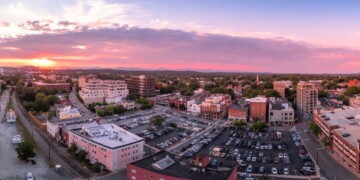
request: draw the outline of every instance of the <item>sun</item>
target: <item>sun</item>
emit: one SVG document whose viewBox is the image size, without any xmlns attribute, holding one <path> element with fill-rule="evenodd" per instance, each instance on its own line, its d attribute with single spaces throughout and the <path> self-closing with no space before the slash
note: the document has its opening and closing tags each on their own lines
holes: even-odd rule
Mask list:
<svg viewBox="0 0 360 180">
<path fill-rule="evenodd" d="M 55 65 L 56 63 L 56 62 L 51 60 L 45 59 L 34 59 L 32 63 L 34 66 L 45 67 L 51 67 Z"/>
</svg>

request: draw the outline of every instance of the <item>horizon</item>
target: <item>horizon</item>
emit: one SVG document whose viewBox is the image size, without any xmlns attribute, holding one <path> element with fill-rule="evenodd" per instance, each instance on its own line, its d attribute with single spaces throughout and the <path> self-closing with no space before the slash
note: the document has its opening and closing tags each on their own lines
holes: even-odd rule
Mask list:
<svg viewBox="0 0 360 180">
<path fill-rule="evenodd" d="M 336 1 L 269 1 L 263 0 L 245 1 L 207 1 L 206 5 L 200 1 L 193 2 L 189 8 L 187 1 L 170 1 L 159 0 L 148 2 L 143 0 L 133 1 L 102 0 L 94 1 L 46 1 L 42 0 L 35 2 L 5 0 L 1 2 L 0 39 L 0 66 L 17 67 L 27 65 L 56 69 L 127 68 L 131 69 L 135 68 L 152 70 L 161 69 L 180 71 L 187 69 L 195 71 L 228 72 L 265 72 L 291 74 L 351 74 L 358 73 L 360 54 L 360 26 L 353 20 L 360 16 L 360 2 L 354 0 L 343 3 Z M 325 22 L 329 18 L 332 22 Z"/>
</svg>

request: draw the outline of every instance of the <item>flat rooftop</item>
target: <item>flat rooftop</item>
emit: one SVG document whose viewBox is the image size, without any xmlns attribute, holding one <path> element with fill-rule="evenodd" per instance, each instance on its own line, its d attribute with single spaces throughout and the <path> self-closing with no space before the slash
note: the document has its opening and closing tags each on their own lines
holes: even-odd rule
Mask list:
<svg viewBox="0 0 360 180">
<path fill-rule="evenodd" d="M 42 85 L 71 85 L 68 83 L 51 83 L 37 82 L 33 82 L 33 84 Z"/>
<path fill-rule="evenodd" d="M 244 101 L 253 102 L 259 102 L 266 103 L 267 99 L 266 97 L 261 97 L 257 96 L 259 97 L 249 98 L 251 99 L 247 99 Z"/>
<path fill-rule="evenodd" d="M 356 147 L 358 147 L 358 141 L 360 138 L 360 126 L 359 124 L 355 124 L 353 125 L 348 126 L 345 128 L 341 128 L 333 130 L 333 132 L 339 134 L 339 135 L 353 146 Z M 347 133 L 351 135 L 346 137 L 341 136 L 344 134 Z"/>
<path fill-rule="evenodd" d="M 228 179 L 231 173 L 235 169 L 231 168 L 227 171 L 211 171 L 205 168 L 205 173 L 201 172 L 202 168 L 194 166 L 188 163 L 189 159 L 184 157 L 178 157 L 173 154 L 166 151 L 161 151 L 158 153 L 138 161 L 131 164 L 137 167 L 161 174 L 174 177 L 183 178 L 194 180 L 204 180 L 202 179 L 211 180 L 215 180 Z M 161 169 L 157 164 L 166 158 L 171 158 L 175 162 L 171 161 L 166 165 L 161 165 Z"/>
<path fill-rule="evenodd" d="M 327 125 L 334 126 L 338 125 L 340 128 L 333 130 L 334 132 L 339 134 L 340 135 L 345 134 L 343 133 L 348 133 L 351 135 L 347 137 L 341 137 L 344 139 L 354 146 L 356 147 L 357 145 L 358 139 L 360 139 L 360 109 L 347 109 L 345 110 L 337 110 L 332 112 L 330 111 L 323 111 L 323 112 L 320 116 L 324 121 Z"/>
<path fill-rule="evenodd" d="M 95 122 L 90 122 L 92 123 L 85 124 L 80 128 L 75 129 L 71 129 L 70 132 L 74 133 L 84 138 L 93 142 L 107 147 L 113 149 L 121 147 L 130 144 L 142 141 L 144 141 L 144 139 L 112 123 L 108 124 L 98 124 Z"/>
</svg>

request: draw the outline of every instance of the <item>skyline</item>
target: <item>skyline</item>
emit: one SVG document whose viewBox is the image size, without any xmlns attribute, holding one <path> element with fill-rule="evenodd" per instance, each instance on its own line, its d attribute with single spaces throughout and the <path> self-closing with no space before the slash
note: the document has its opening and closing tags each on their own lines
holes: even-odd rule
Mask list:
<svg viewBox="0 0 360 180">
<path fill-rule="evenodd" d="M 0 12 L 0 66 L 16 66 L 29 65 L 56 68 L 95 68 L 134 67 L 138 68 L 179 70 L 186 69 L 245 72 L 302 73 L 357 73 L 360 62 L 360 26 L 355 21 L 360 15 L 357 11 L 360 7 L 360 1 L 347 1 L 341 3 L 336 1 L 266 1 L 262 0 L 248 1 L 224 1 L 220 2 L 212 1 L 195 1 L 190 4 L 185 1 L 154 1 L 150 3 L 146 1 L 106 1 L 102 0 L 94 1 L 47 1 L 39 0 L 35 2 L 1 0 Z"/>
</svg>

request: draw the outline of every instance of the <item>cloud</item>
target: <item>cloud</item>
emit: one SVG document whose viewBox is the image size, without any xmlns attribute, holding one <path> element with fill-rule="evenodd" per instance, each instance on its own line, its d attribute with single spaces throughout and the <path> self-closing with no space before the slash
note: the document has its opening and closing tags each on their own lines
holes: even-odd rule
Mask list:
<svg viewBox="0 0 360 180">
<path fill-rule="evenodd" d="M 10 25 L 10 23 L 8 22 L 0 22 L 0 27 L 9 27 Z"/>
<path fill-rule="evenodd" d="M 87 29 L 80 31 L 72 31 L 60 34 L 47 34 L 29 35 L 16 38 L 0 43 L 0 65 L 3 59 L 47 59 L 55 61 L 59 66 L 68 67 L 129 67 L 183 69 L 206 69 L 232 71 L 259 71 L 293 73 L 323 73 L 358 72 L 358 66 L 353 66 L 360 58 L 360 50 L 332 47 L 319 47 L 306 43 L 284 38 L 262 38 L 240 37 L 216 34 L 211 34 L 165 29 L 154 29 L 123 26 L 111 28 Z M 15 51 L 4 47 L 12 47 L 20 49 Z"/>
<path fill-rule="evenodd" d="M 150 21 L 151 23 L 153 28 L 160 29 L 168 27 L 169 23 L 167 20 L 154 19 Z"/>
</svg>

